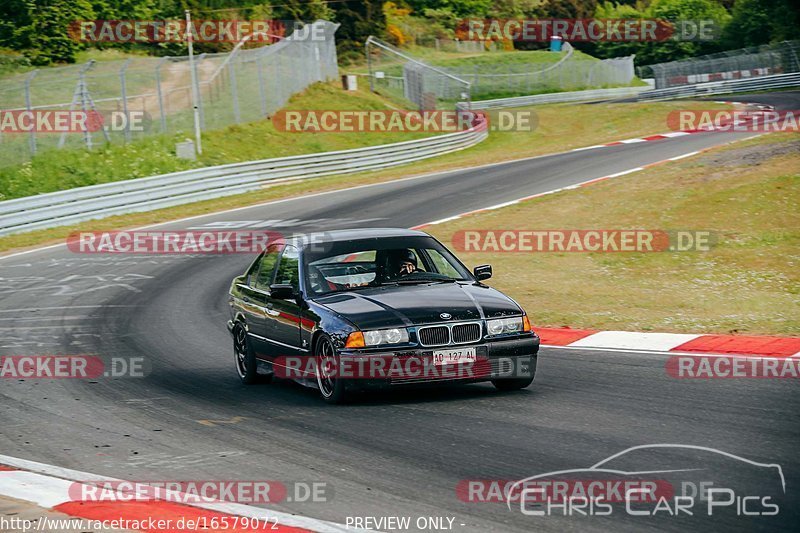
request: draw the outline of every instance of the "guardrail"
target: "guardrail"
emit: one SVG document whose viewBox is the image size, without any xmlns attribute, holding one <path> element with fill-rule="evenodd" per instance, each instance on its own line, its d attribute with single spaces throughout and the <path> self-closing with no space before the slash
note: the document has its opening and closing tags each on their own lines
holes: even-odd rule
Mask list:
<svg viewBox="0 0 800 533">
<path fill-rule="evenodd" d="M 800 87 L 800 73 L 783 74 L 744 79 L 715 81 L 692 85 L 652 90 L 637 96 L 637 100 L 662 100 L 712 95 L 765 90 L 794 87 Z"/>
<path fill-rule="evenodd" d="M 0 236 L 31 230 L 61 226 L 108 216 L 150 210 L 257 190 L 265 183 L 269 183 L 380 169 L 412 162 L 467 148 L 481 142 L 489 135 L 486 120 L 479 116 L 475 125 L 468 130 L 415 140 L 363 148 L 255 161 L 210 167 L 118 182 L 96 185 L 0 202 Z"/>
<path fill-rule="evenodd" d="M 648 86 L 602 89 L 533 95 L 478 101 L 473 101 L 471 106 L 473 110 L 526 106 L 555 103 L 612 99 L 635 98 L 639 100 L 649 100 L 653 101 L 732 93 L 796 87 L 800 87 L 800 72 L 745 79 L 719 81 L 661 89 L 653 89 Z M 459 109 L 465 109 L 459 103 Z"/>
<path fill-rule="evenodd" d="M 473 101 L 471 106 L 472 110 L 526 106 L 555 103 L 612 99 L 636 96 L 646 91 L 652 90 L 651 86 L 640 86 L 638 87 L 628 87 L 604 89 L 598 89 L 542 94 L 514 97 L 477 101 Z"/>
</svg>

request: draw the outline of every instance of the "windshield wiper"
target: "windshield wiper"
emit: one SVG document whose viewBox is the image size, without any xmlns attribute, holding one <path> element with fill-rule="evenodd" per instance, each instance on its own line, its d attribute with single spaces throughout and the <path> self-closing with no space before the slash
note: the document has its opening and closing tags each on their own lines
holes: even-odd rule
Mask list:
<svg viewBox="0 0 800 533">
<path fill-rule="evenodd" d="M 394 283 L 401 284 L 408 284 L 431 283 L 441 283 L 454 282 L 457 280 L 450 278 L 443 279 L 439 278 L 429 278 L 427 279 L 418 279 L 398 280 Z"/>
<path fill-rule="evenodd" d="M 347 291 L 365 289 L 378 287 L 380 285 L 373 285 L 369 284 L 367 285 L 358 285 L 350 287 L 347 287 L 343 289 L 334 292 L 343 292 Z"/>
</svg>

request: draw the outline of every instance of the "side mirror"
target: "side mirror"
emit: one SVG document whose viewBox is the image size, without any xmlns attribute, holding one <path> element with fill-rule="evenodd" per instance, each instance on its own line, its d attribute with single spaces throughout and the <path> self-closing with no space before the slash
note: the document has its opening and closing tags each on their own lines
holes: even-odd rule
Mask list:
<svg viewBox="0 0 800 533">
<path fill-rule="evenodd" d="M 294 287 L 290 284 L 274 284 L 270 286 L 270 294 L 271 298 L 278 299 L 293 299 L 295 296 L 295 292 Z"/>
<path fill-rule="evenodd" d="M 488 265 L 484 265 L 476 266 L 473 271 L 474 277 L 479 281 L 491 278 L 492 276 L 492 266 L 487 264 Z"/>
</svg>

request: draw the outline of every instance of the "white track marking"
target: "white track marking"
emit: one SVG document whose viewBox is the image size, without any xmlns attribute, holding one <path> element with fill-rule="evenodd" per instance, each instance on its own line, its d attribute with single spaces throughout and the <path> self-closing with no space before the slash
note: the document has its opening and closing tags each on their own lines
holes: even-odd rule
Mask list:
<svg viewBox="0 0 800 533">
<path fill-rule="evenodd" d="M 613 178 L 618 177 L 639 171 L 644 170 L 644 167 L 636 167 L 631 169 L 630 169 L 609 175 L 603 177 L 607 178 Z"/>
<path fill-rule="evenodd" d="M 69 489 L 72 483 L 66 480 L 23 471 L 1 471 L 0 476 L 0 494 L 16 499 L 30 502 L 45 508 L 51 508 L 70 500 Z"/>
<path fill-rule="evenodd" d="M 663 351 L 640 349 L 612 348 L 590 347 L 580 347 L 572 345 L 567 346 L 542 344 L 541 347 L 550 350 L 557 349 L 585 351 L 609 352 L 634 355 L 638 354 L 655 355 L 668 357 L 677 356 L 684 356 L 701 358 L 704 357 L 731 357 L 747 359 L 762 360 L 768 359 L 773 360 L 782 361 L 786 359 L 785 357 L 775 356 L 764 356 L 749 354 L 731 354 L 709 353 L 674 351 Z M 796 355 L 800 356 L 800 353 Z"/>
<path fill-rule="evenodd" d="M 571 347 L 613 348 L 650 350 L 655 351 L 668 351 L 701 336 L 697 334 L 649 333 L 622 331 L 602 331 L 588 336 L 571 343 Z"/>
<path fill-rule="evenodd" d="M 139 307 L 135 305 L 109 305 L 100 304 L 96 305 L 86 305 L 66 306 L 44 307 L 35 307 L 19 309 L 0 309 L 0 313 L 17 312 L 25 312 L 27 313 L 44 310 L 80 309 L 97 308 L 126 308 Z"/>
<path fill-rule="evenodd" d="M 689 157 L 696 155 L 700 153 L 700 151 L 695 151 L 684 154 L 671 158 L 667 159 L 670 161 L 675 161 Z"/>
<path fill-rule="evenodd" d="M 123 480 L 98 475 L 3 455 L 0 455 L 0 464 L 23 469 L 28 471 L 0 471 L 0 494 L 17 499 L 33 502 L 48 509 L 71 500 L 68 489 L 73 482 L 119 482 Z M 188 503 L 184 505 L 243 516 L 256 517 L 277 521 L 279 525 L 298 527 L 322 533 L 366 532 L 367 530 L 350 528 L 344 525 L 267 509 L 240 504 L 226 503 Z M 192 499 L 187 496 L 179 501 L 187 501 Z"/>
</svg>

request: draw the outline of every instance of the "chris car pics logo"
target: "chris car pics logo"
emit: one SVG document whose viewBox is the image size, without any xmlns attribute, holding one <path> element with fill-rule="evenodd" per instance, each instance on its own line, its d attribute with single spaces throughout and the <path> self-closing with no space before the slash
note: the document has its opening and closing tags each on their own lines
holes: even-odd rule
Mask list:
<svg viewBox="0 0 800 533">
<path fill-rule="evenodd" d="M 786 484 L 782 467 L 777 463 L 759 461 L 710 447 L 679 444 L 651 444 L 631 447 L 587 467 L 548 472 L 524 478 L 505 488 L 505 498 L 507 507 L 530 517 L 565 516 L 606 516 L 619 514 L 641 518 L 691 516 L 765 517 L 776 516 L 786 505 Z M 622 486 L 622 497 L 610 497 L 619 491 L 609 489 Z M 594 486 L 602 487 L 601 491 L 589 491 Z M 592 484 L 585 483 L 589 479 L 599 482 Z"/>
</svg>

